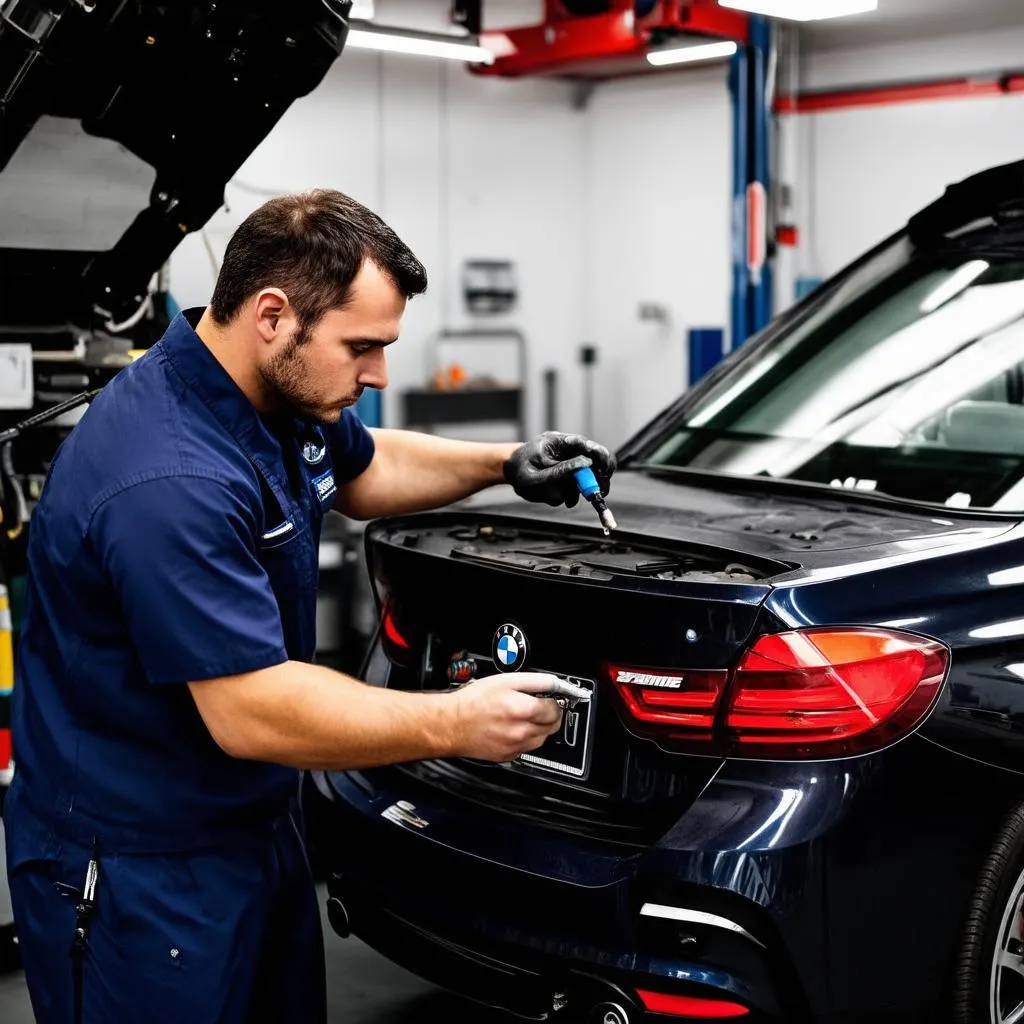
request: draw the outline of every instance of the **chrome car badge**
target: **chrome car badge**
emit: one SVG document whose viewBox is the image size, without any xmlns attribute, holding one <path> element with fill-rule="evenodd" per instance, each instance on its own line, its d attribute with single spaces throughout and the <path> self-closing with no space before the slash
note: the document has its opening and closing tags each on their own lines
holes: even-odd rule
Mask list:
<svg viewBox="0 0 1024 1024">
<path fill-rule="evenodd" d="M 503 672 L 519 671 L 525 663 L 527 655 L 527 640 L 522 631 L 512 623 L 505 623 L 500 626 L 495 634 L 492 646 L 492 656 L 496 667 Z"/>
<path fill-rule="evenodd" d="M 388 807 L 381 815 L 385 819 L 401 825 L 408 825 L 418 829 L 423 829 L 429 826 L 430 822 L 418 815 L 415 805 L 403 800 Z"/>
<path fill-rule="evenodd" d="M 621 684 L 630 683 L 637 686 L 668 689 L 681 689 L 684 680 L 683 676 L 646 673 L 623 670 L 618 670 L 616 674 L 616 682 Z"/>
</svg>

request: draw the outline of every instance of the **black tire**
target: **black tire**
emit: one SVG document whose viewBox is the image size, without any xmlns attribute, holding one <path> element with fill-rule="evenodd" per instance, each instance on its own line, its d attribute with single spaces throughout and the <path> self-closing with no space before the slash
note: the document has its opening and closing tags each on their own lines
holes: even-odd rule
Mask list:
<svg viewBox="0 0 1024 1024">
<path fill-rule="evenodd" d="M 1010 898 L 1019 899 L 1018 885 L 1024 874 L 1024 804 L 1014 809 L 1002 823 L 993 845 L 980 870 L 960 940 L 959 952 L 953 976 L 948 1019 L 952 1024 L 995 1024 L 990 1006 L 993 961 L 1001 936 L 1001 928 Z M 1021 996 L 1024 1000 L 1024 978 Z"/>
</svg>

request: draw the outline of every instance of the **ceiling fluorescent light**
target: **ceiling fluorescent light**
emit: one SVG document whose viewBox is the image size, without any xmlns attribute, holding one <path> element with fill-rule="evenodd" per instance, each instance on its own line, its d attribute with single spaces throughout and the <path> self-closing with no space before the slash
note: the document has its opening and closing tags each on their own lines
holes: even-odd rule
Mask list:
<svg viewBox="0 0 1024 1024">
<path fill-rule="evenodd" d="M 878 0 L 718 0 L 720 6 L 759 15 L 791 20 L 802 21 L 822 20 L 875 11 L 878 9 Z"/>
<path fill-rule="evenodd" d="M 345 46 L 383 52 L 461 60 L 473 63 L 494 63 L 494 54 L 477 43 L 473 37 L 453 36 L 358 23 L 352 21 Z"/>
<path fill-rule="evenodd" d="M 736 43 L 731 41 L 714 43 L 680 46 L 650 51 L 646 55 L 648 62 L 655 66 L 664 66 L 730 57 L 736 53 L 738 48 Z"/>
</svg>

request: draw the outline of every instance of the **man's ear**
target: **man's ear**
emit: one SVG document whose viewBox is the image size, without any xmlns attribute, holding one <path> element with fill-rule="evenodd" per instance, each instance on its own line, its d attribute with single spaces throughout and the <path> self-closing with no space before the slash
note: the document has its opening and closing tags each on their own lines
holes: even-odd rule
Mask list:
<svg viewBox="0 0 1024 1024">
<path fill-rule="evenodd" d="M 272 342 L 277 338 L 280 320 L 283 312 L 288 306 L 287 294 L 276 288 L 264 288 L 257 294 L 254 305 L 257 330 L 265 342 Z"/>
</svg>

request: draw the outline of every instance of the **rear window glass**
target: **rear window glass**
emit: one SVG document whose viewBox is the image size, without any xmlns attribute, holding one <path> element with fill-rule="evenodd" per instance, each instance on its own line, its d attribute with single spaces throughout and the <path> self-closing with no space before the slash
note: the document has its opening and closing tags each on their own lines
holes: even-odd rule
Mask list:
<svg viewBox="0 0 1024 1024">
<path fill-rule="evenodd" d="M 1024 510 L 1024 260 L 914 254 L 905 238 L 860 266 L 810 318 L 762 345 L 739 363 L 653 442 L 641 456 L 647 462 L 737 475 L 785 478 L 872 491 L 948 506 Z"/>
</svg>

